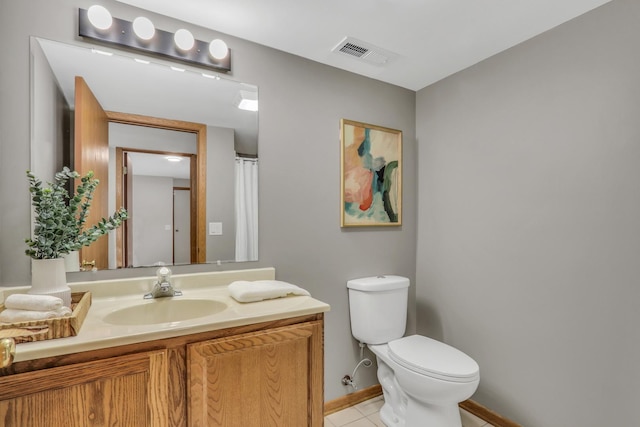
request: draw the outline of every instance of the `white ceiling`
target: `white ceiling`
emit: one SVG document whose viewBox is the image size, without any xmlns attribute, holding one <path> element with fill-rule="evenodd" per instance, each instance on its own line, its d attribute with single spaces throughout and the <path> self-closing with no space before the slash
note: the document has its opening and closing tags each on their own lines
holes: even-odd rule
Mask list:
<svg viewBox="0 0 640 427">
<path fill-rule="evenodd" d="M 257 87 L 226 79 L 210 79 L 194 71 L 177 72 L 158 62 L 143 64 L 133 60 L 129 53 L 106 48 L 100 50 L 111 51 L 114 55 L 108 56 L 93 53 L 93 49 L 37 38 L 33 41 L 40 48 L 56 78 L 69 106 L 74 107 L 75 76 L 82 76 L 105 110 L 201 123 L 222 128 L 233 128 L 237 151 L 256 155 L 258 134 L 258 113 L 235 108 L 240 91 L 257 92 Z"/>
<path fill-rule="evenodd" d="M 604 0 L 323 0 L 316 1 L 274 0 L 118 0 L 118 1 L 208 28 L 339 68 L 413 90 L 417 90 L 470 66 L 610 1 Z M 332 51 L 346 37 L 350 37 L 390 54 L 390 60 L 384 65 L 372 65 Z"/>
<path fill-rule="evenodd" d="M 257 155 L 258 125 L 258 113 L 239 109 L 235 106 L 240 90 L 256 93 L 257 87 L 225 79 L 212 79 L 191 71 L 177 72 L 159 63 L 139 63 L 126 53 L 104 48 L 115 53 L 109 56 L 94 53 L 92 49 L 34 37 L 32 41 L 33 57 L 37 59 L 34 68 L 47 68 L 39 62 L 41 57 L 47 61 L 70 108 L 74 109 L 75 76 L 82 76 L 102 106 L 106 110 L 200 123 L 220 128 L 234 128 L 235 150 Z M 159 150 L 183 153 L 195 153 L 195 135 L 190 133 L 111 123 L 109 129 L 110 145 L 143 148 L 155 147 Z M 161 155 L 134 153 L 133 158 L 135 175 L 163 176 L 189 180 L 190 173 L 189 160 L 171 164 Z M 42 51 L 42 56 L 34 54 L 38 49 Z"/>
</svg>

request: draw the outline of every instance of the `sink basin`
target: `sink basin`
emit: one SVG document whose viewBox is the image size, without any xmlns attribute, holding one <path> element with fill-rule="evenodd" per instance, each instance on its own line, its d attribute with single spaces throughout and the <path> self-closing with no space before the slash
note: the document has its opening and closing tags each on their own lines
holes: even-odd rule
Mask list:
<svg viewBox="0 0 640 427">
<path fill-rule="evenodd" d="M 221 312 L 227 308 L 226 304 L 219 301 L 207 299 L 188 299 L 166 298 L 159 298 L 157 299 L 145 301 L 135 305 L 113 311 L 104 317 L 104 321 L 110 324 L 117 325 L 139 325 L 185 321 L 211 315 Z"/>
</svg>

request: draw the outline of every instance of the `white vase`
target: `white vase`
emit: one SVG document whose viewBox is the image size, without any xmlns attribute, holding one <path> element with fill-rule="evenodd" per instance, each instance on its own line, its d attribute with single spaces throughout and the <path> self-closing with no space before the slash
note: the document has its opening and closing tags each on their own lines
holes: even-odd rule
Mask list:
<svg viewBox="0 0 640 427">
<path fill-rule="evenodd" d="M 79 251 L 72 251 L 62 255 L 65 261 L 65 268 L 66 272 L 76 272 L 80 271 L 79 255 Z"/>
<path fill-rule="evenodd" d="M 64 306 L 71 307 L 71 290 L 67 284 L 66 280 L 65 263 L 64 257 L 54 259 L 32 259 L 32 286 L 28 293 L 32 294 L 49 295 L 61 298 Z"/>
</svg>

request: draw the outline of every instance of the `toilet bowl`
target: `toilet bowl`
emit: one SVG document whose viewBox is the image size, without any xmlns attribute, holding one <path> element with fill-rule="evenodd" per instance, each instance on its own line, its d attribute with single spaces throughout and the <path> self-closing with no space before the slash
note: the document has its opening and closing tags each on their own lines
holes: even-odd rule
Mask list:
<svg viewBox="0 0 640 427">
<path fill-rule="evenodd" d="M 413 335 L 384 344 L 367 346 L 376 355 L 378 366 L 378 378 L 383 388 L 385 405 L 389 402 L 389 407 L 381 409 L 380 418 L 388 427 L 455 427 L 460 427 L 461 423 L 458 403 L 467 399 L 475 392 L 479 383 L 479 371 L 477 363 L 470 357 L 450 346 L 423 336 Z"/>
<path fill-rule="evenodd" d="M 351 327 L 353 336 L 368 347 L 376 356 L 378 364 L 378 379 L 382 387 L 385 402 L 380 411 L 380 419 L 389 427 L 462 427 L 458 403 L 467 399 L 475 392 L 479 383 L 479 366 L 471 357 L 453 347 L 425 336 L 415 335 L 403 337 L 406 326 L 406 316 L 409 280 L 399 276 L 379 276 L 348 281 Z"/>
</svg>

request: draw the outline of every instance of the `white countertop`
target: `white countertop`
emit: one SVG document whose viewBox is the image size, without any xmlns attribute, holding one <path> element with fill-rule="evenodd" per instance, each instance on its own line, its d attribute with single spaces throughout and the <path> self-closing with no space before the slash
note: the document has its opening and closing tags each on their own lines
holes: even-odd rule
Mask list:
<svg viewBox="0 0 640 427">
<path fill-rule="evenodd" d="M 226 308 L 221 312 L 192 319 L 166 323 L 129 325 L 116 325 L 105 322 L 104 318 L 110 313 L 133 305 L 153 303 L 157 300 L 144 300 L 143 295 L 150 290 L 155 278 L 150 277 L 104 281 L 75 283 L 69 284 L 73 292 L 88 291 L 92 292 L 92 304 L 77 336 L 27 343 L 17 344 L 15 362 L 117 346 L 185 335 L 329 311 L 330 306 L 309 296 L 291 296 L 258 302 L 248 303 L 240 303 L 231 298 L 226 286 L 234 280 L 274 280 L 276 271 L 271 268 L 177 275 L 173 277 L 172 283 L 184 294 L 173 299 L 210 299 L 226 304 Z M 25 288 L 12 288 L 4 291 L 5 297 L 11 293 L 25 292 Z"/>
</svg>

